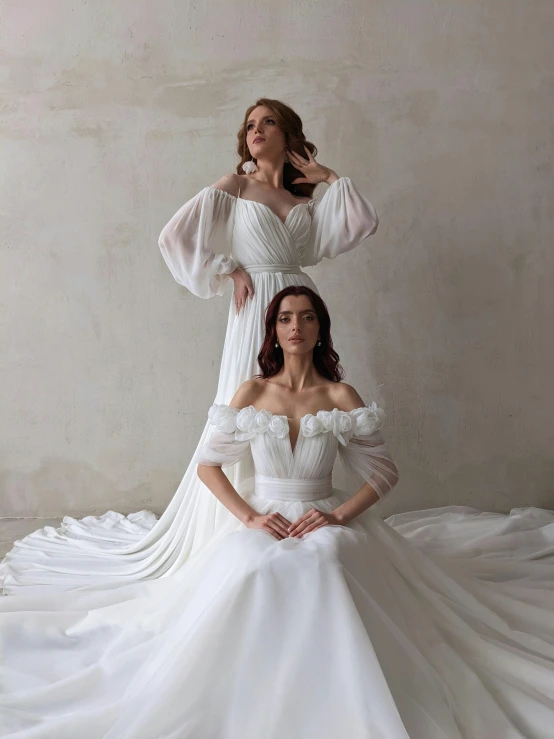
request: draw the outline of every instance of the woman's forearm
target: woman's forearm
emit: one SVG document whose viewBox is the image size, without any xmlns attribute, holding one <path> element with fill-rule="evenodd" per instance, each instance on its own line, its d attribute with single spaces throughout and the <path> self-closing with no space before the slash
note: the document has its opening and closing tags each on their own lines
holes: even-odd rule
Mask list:
<svg viewBox="0 0 554 739">
<path fill-rule="evenodd" d="M 339 179 L 339 176 L 333 171 L 332 170 L 329 176 L 325 181 L 326 183 L 330 185 L 332 184 Z"/>
<path fill-rule="evenodd" d="M 333 511 L 333 514 L 337 519 L 340 525 L 346 525 L 381 499 L 377 492 L 369 483 L 365 483 L 354 495 Z"/>
<path fill-rule="evenodd" d="M 227 477 L 223 472 L 220 466 L 212 466 L 199 464 L 197 468 L 197 474 L 199 478 L 225 507 L 245 525 L 256 516 L 256 513 L 237 492 Z"/>
</svg>

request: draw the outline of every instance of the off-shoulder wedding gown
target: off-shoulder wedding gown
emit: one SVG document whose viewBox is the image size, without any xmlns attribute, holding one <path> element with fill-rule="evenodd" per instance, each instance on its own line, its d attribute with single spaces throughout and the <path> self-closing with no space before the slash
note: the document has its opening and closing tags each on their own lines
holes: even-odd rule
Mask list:
<svg viewBox="0 0 554 739">
<path fill-rule="evenodd" d="M 347 526 L 325 527 L 303 537 L 278 541 L 266 532 L 246 528 L 229 514 L 223 533 L 170 576 L 110 589 L 75 591 L 48 596 L 18 596 L 0 599 L 0 633 L 2 640 L 0 735 L 24 739 L 357 739 L 548 739 L 554 725 L 554 604 L 553 563 L 519 562 L 498 558 L 479 568 L 474 559 L 439 557 L 421 552 L 369 510 Z M 211 433 L 193 461 L 233 468 L 249 457 L 254 465 L 253 487 L 240 491 L 259 512 L 279 511 L 293 521 L 312 507 L 331 512 L 351 494 L 332 488 L 331 472 L 338 451 L 348 469 L 385 496 L 397 476 L 381 432 L 382 412 L 374 405 L 348 412 L 334 410 L 303 416 L 293 449 L 288 418 L 250 407 L 240 410 L 218 403 L 210 409 Z"/>
<path fill-rule="evenodd" d="M 214 187 L 206 187 L 180 208 L 163 230 L 159 242 L 163 256 L 175 279 L 200 298 L 209 298 L 222 293 L 229 275 L 239 263 L 251 273 L 255 295 L 237 317 L 231 300 L 216 399 L 218 403 L 228 403 L 242 383 L 259 372 L 257 357 L 262 342 L 265 308 L 276 293 L 288 285 L 305 285 L 316 290 L 313 280 L 301 269 L 351 250 L 376 230 L 378 221 L 373 205 L 359 193 L 349 178 L 343 176 L 329 186 L 322 199 L 294 205 L 283 222 L 266 204 L 236 197 Z M 0 568 L 0 580 L 7 595 L 22 592 L 49 592 L 77 587 L 103 587 L 107 584 L 135 582 L 165 576 L 177 571 L 190 556 L 204 547 L 219 530 L 227 512 L 196 476 L 195 465 L 190 464 L 169 505 L 160 519 L 145 511 L 126 517 L 112 511 L 100 517 L 88 516 L 80 521 L 66 516 L 60 529 L 49 527 L 36 531 L 16 543 Z M 238 485 L 253 472 L 246 461 L 229 471 L 230 480 Z M 200 439 L 199 447 L 207 440 L 210 430 L 207 424 Z"/>
</svg>

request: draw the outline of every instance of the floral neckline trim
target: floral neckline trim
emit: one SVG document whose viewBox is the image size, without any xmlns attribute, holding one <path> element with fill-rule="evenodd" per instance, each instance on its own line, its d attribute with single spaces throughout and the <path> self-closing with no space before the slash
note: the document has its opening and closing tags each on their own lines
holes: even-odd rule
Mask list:
<svg viewBox="0 0 554 739">
<path fill-rule="evenodd" d="M 315 414 L 307 414 L 301 417 L 299 433 L 306 437 L 311 437 L 323 433 L 331 432 L 341 444 L 346 445 L 351 437 L 371 435 L 381 427 L 385 418 L 385 412 L 373 402 L 368 406 L 355 409 L 351 411 L 342 411 L 335 408 L 331 411 L 321 410 Z M 236 440 L 242 441 L 250 439 L 261 433 L 266 433 L 276 438 L 285 438 L 289 433 L 289 420 L 286 416 L 274 414 L 267 410 L 258 410 L 251 405 L 241 409 L 234 408 L 227 405 L 214 403 L 209 410 L 208 415 L 210 421 L 220 432 L 234 434 Z"/>
</svg>

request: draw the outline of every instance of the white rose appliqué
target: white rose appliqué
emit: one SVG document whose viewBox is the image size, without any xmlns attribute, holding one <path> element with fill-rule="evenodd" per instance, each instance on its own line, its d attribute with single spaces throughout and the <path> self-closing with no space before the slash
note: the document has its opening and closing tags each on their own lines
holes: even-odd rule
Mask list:
<svg viewBox="0 0 554 739">
<path fill-rule="evenodd" d="M 352 412 L 352 418 L 354 425 L 354 432 L 358 435 L 370 435 L 380 428 L 384 422 L 385 416 L 383 409 L 378 407 L 374 401 L 368 407 L 357 409 Z"/>
<path fill-rule="evenodd" d="M 208 412 L 208 416 L 211 423 L 218 428 L 218 430 L 224 433 L 232 433 L 236 430 L 237 411 L 238 410 L 225 405 L 213 404 Z"/>
<path fill-rule="evenodd" d="M 283 416 L 279 416 L 275 415 L 270 419 L 268 430 L 271 435 L 277 438 L 282 439 L 287 435 L 289 431 L 289 427 L 288 420 Z"/>
<path fill-rule="evenodd" d="M 321 433 L 326 430 L 323 421 L 317 416 L 311 415 L 307 415 L 302 417 L 300 425 L 302 434 L 305 437 L 311 437 Z"/>
</svg>

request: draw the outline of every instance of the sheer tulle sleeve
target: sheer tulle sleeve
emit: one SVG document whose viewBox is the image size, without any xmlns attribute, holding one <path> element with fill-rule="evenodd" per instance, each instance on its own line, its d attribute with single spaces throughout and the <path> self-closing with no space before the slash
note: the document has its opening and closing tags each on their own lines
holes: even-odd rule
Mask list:
<svg viewBox="0 0 554 739">
<path fill-rule="evenodd" d="M 325 258 L 333 258 L 354 248 L 367 237 L 375 233 L 378 225 L 378 219 L 375 209 L 368 199 L 359 193 L 349 178 L 343 176 L 331 184 L 320 201 L 314 201 L 309 205 L 312 209 L 312 221 L 309 239 L 305 247 L 301 266 L 313 266 Z"/>
<path fill-rule="evenodd" d="M 176 281 L 201 298 L 209 298 L 223 293 L 223 288 L 228 276 L 237 266 L 233 259 L 224 253 L 230 251 L 236 199 L 228 193 L 213 187 L 206 187 L 181 207 L 162 230 L 159 240 L 159 246 L 164 259 Z"/>
<path fill-rule="evenodd" d="M 387 448 L 381 431 L 378 430 L 370 434 L 357 434 L 352 436 L 346 445 L 339 445 L 339 454 L 347 472 L 359 481 L 361 480 L 370 484 L 382 499 L 396 484 L 398 480 L 398 472 Z"/>
<path fill-rule="evenodd" d="M 246 456 L 250 448 L 250 436 L 246 437 L 237 432 L 237 418 L 239 410 L 226 405 L 213 404 L 209 411 L 209 419 L 213 428 L 208 440 L 204 445 L 197 450 L 194 460 L 197 464 L 226 467 L 234 464 Z"/>
</svg>

